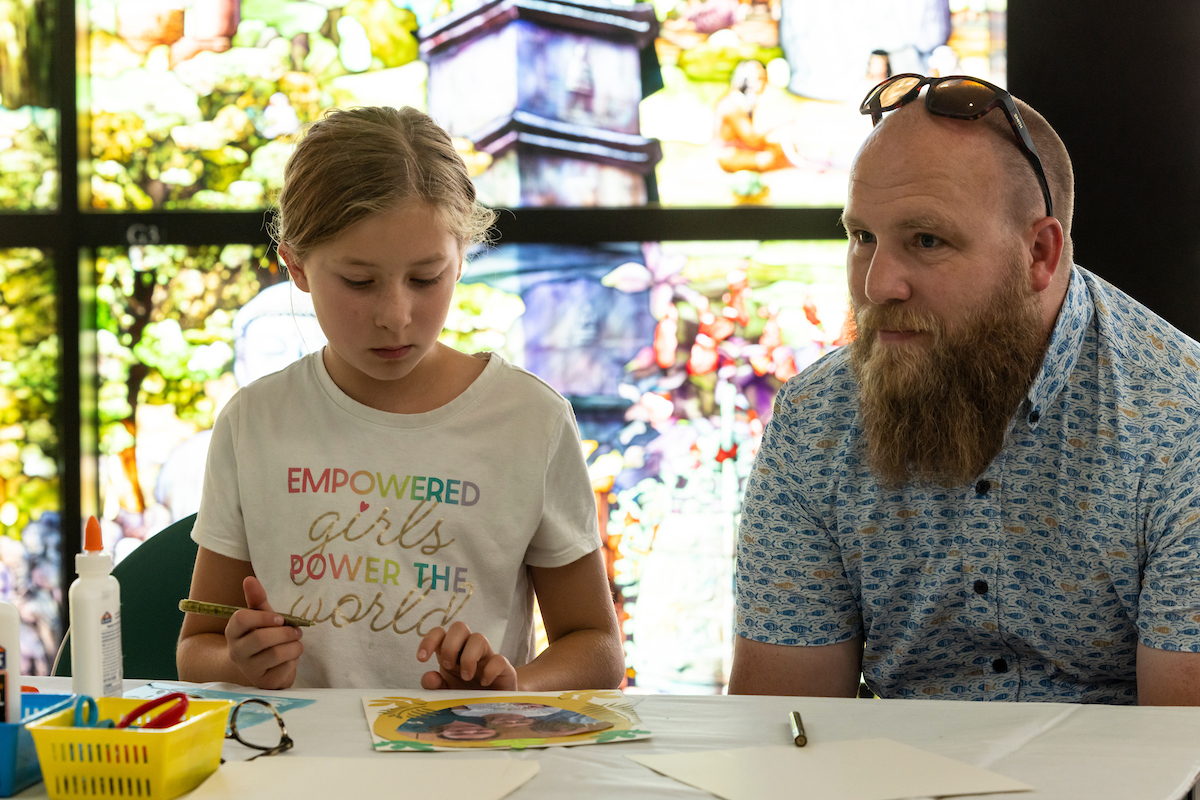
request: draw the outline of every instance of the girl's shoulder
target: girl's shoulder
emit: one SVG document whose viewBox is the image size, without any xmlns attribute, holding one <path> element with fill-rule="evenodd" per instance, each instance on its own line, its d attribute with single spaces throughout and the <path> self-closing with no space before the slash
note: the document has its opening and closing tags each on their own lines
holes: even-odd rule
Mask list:
<svg viewBox="0 0 1200 800">
<path fill-rule="evenodd" d="M 318 384 L 317 377 L 317 368 L 322 357 L 322 352 L 320 348 L 303 356 L 277 371 L 261 376 L 239 390 L 245 393 L 249 391 L 257 394 L 274 392 L 283 389 L 299 389 L 305 387 L 316 388 Z"/>
<path fill-rule="evenodd" d="M 321 388 L 316 369 L 320 350 L 302 357 L 281 369 L 258 378 L 237 390 L 225 406 L 225 411 L 245 413 L 262 412 L 273 414 L 284 408 L 298 404 L 284 401 L 302 400 Z"/>
<path fill-rule="evenodd" d="M 561 409 L 570 404 L 565 397 L 542 378 L 531 372 L 508 362 L 495 352 L 488 354 L 490 368 L 494 368 L 496 372 L 494 384 L 497 391 L 509 399 L 535 406 L 538 410 Z"/>
</svg>

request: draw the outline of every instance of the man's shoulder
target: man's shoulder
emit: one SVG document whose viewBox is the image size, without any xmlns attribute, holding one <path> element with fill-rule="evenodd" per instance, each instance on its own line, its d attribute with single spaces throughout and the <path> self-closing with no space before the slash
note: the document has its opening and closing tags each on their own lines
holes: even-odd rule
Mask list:
<svg viewBox="0 0 1200 800">
<path fill-rule="evenodd" d="M 1113 359 L 1113 369 L 1159 385 L 1200 401 L 1200 344 L 1131 296 L 1098 276 L 1080 269 L 1090 291 L 1097 321 L 1096 330 L 1102 349 L 1098 356 Z"/>
<path fill-rule="evenodd" d="M 776 408 L 784 402 L 803 410 L 806 415 L 816 408 L 838 406 L 855 407 L 857 403 L 858 384 L 850 364 L 850 347 L 843 347 L 824 355 L 786 383 L 777 396 Z"/>
</svg>

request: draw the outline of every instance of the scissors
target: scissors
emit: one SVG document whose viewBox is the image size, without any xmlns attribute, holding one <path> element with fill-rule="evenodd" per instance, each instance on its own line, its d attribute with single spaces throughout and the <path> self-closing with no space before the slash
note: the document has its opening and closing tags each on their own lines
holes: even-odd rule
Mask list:
<svg viewBox="0 0 1200 800">
<path fill-rule="evenodd" d="M 99 719 L 98 706 L 94 698 L 83 694 L 76 699 L 74 710 L 74 723 L 75 727 L 114 728 L 123 729 L 127 728 L 158 729 L 171 727 L 182 721 L 188 706 L 188 698 L 183 692 L 172 692 L 150 700 L 138 706 L 123 716 L 116 724 L 110 719 Z M 155 708 L 166 703 L 174 703 L 153 716 L 146 722 L 139 726 L 131 725 L 135 720 Z"/>
<path fill-rule="evenodd" d="M 168 728 L 182 722 L 190 701 L 184 692 L 172 692 L 150 700 L 138 706 L 123 716 L 116 726 L 118 728 L 128 728 L 155 729 Z M 143 724 L 139 726 L 132 726 L 133 721 L 155 708 L 166 703 L 174 704 L 156 714 Z"/>
<path fill-rule="evenodd" d="M 75 700 L 74 711 L 74 727 L 107 728 L 115 727 L 111 719 L 99 720 L 98 706 L 94 698 L 88 695 L 81 695 Z"/>
</svg>

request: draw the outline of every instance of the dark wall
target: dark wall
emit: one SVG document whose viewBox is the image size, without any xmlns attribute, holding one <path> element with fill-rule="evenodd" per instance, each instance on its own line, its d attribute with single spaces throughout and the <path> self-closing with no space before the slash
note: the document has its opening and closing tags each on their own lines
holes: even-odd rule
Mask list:
<svg viewBox="0 0 1200 800">
<path fill-rule="evenodd" d="M 1195 0 L 1155 0 L 1141 4 L 1124 0 L 1008 0 L 1008 89 L 1043 113 L 1060 134 L 1072 156 L 1076 175 L 1074 234 L 1076 262 L 1116 284 L 1194 338 L 1200 339 L 1200 3 Z"/>
</svg>

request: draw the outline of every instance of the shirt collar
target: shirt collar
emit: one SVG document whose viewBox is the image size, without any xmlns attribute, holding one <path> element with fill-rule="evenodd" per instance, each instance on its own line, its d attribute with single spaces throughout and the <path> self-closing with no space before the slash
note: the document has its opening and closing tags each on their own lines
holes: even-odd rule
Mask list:
<svg viewBox="0 0 1200 800">
<path fill-rule="evenodd" d="M 1026 417 L 1031 429 L 1036 429 L 1041 416 L 1045 414 L 1064 387 L 1078 360 L 1087 330 L 1092 319 L 1093 311 L 1089 290 L 1079 270 L 1072 268 L 1069 288 L 1062 305 L 1040 369 L 1027 394 L 1028 407 Z"/>
</svg>

